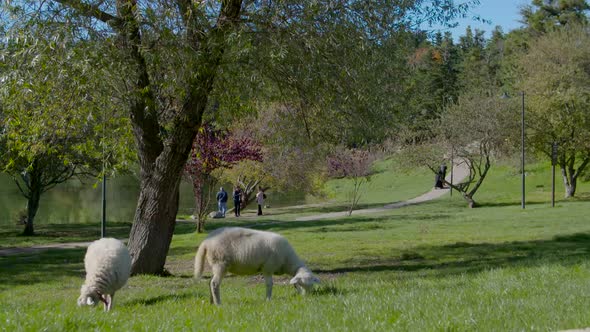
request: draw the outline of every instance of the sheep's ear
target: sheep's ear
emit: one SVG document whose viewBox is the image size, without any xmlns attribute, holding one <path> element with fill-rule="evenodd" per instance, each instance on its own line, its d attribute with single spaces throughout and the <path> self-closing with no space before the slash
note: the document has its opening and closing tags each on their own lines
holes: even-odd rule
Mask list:
<svg viewBox="0 0 590 332">
<path fill-rule="evenodd" d="M 290 280 L 290 284 L 292 285 L 297 284 L 299 284 L 300 280 L 300 277 L 297 276 L 295 277 Z"/>
<path fill-rule="evenodd" d="M 316 284 L 321 282 L 319 278 L 315 276 L 313 276 L 312 280 L 312 284 Z"/>
</svg>

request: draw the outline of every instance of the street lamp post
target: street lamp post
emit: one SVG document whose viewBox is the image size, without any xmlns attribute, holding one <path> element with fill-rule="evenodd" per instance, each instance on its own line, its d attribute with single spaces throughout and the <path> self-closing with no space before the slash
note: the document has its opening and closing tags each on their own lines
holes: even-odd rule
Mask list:
<svg viewBox="0 0 590 332">
<path fill-rule="evenodd" d="M 103 159 L 102 168 L 103 177 L 102 182 L 102 204 L 101 208 L 102 208 L 101 231 L 101 238 L 106 237 L 106 183 L 106 166 L 105 168 L 106 160 L 106 142 L 105 138 L 106 132 L 106 112 L 103 107 L 103 144 L 102 149 L 103 147 L 102 156 Z"/>
<path fill-rule="evenodd" d="M 553 142 L 552 147 L 552 189 L 551 202 L 551 206 L 554 207 L 555 205 L 555 168 L 557 160 L 558 147 L 558 143 L 557 142 Z"/>
<path fill-rule="evenodd" d="M 522 100 L 521 125 L 521 187 L 521 205 L 522 209 L 525 209 L 525 92 L 523 91 L 521 92 Z"/>
<path fill-rule="evenodd" d="M 525 92 L 521 90 L 521 97 L 522 97 L 521 101 L 522 105 L 521 112 L 521 205 L 522 209 L 525 209 L 525 150 Z M 503 99 L 511 98 L 507 93 L 503 93 L 501 97 Z"/>
<path fill-rule="evenodd" d="M 106 175 L 104 172 L 104 166 L 103 168 L 102 191 L 102 210 L 101 231 L 101 238 L 107 237 L 106 236 Z"/>
</svg>

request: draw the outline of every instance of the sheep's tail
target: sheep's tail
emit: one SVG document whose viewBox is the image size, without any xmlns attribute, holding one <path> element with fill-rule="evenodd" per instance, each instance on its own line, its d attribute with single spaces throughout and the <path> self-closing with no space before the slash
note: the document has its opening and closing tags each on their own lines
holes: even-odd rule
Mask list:
<svg viewBox="0 0 590 332">
<path fill-rule="evenodd" d="M 194 278 L 197 279 L 201 278 L 204 268 L 206 252 L 207 251 L 206 246 L 206 241 L 203 241 L 199 247 L 197 252 L 196 254 L 194 266 Z"/>
</svg>

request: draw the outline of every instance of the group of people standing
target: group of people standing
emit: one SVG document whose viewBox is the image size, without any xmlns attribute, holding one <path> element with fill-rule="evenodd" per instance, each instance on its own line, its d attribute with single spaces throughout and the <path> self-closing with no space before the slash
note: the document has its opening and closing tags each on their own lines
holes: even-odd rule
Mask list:
<svg viewBox="0 0 590 332">
<path fill-rule="evenodd" d="M 232 193 L 232 197 L 234 202 L 234 213 L 237 218 L 241 215 L 241 207 L 243 199 L 243 192 L 239 186 L 234 186 Z M 228 194 L 222 186 L 216 196 L 216 199 L 218 203 L 218 212 L 221 213 L 224 218 L 227 210 L 227 202 L 229 198 Z M 256 199 L 258 206 L 258 210 L 257 215 L 262 215 L 262 207 L 267 196 L 261 186 L 259 189 L 256 195 Z"/>
</svg>

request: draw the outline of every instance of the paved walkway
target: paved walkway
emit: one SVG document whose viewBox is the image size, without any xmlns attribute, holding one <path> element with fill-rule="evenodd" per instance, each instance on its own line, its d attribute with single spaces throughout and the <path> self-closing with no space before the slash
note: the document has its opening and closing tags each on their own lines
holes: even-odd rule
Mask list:
<svg viewBox="0 0 590 332">
<path fill-rule="evenodd" d="M 417 197 L 404 201 L 388 204 L 380 208 L 375 208 L 355 210 L 353 212 L 354 215 L 362 215 L 387 211 L 388 210 L 421 203 L 439 198 L 448 193 L 450 189 L 433 189 L 428 192 Z M 72 242 L 68 243 L 58 243 L 42 245 L 37 245 L 29 247 L 17 247 L 0 249 L 0 257 L 19 254 L 36 253 L 56 248 L 61 249 L 86 248 L 92 242 Z M 308 221 L 326 219 L 345 216 L 349 213 L 348 212 L 337 212 L 314 215 L 297 218 L 295 221 Z M 456 183 L 464 179 L 468 175 L 469 169 L 463 164 L 454 165 L 453 174 L 453 182 Z M 271 223 L 259 223 L 251 225 L 253 227 L 260 225 L 270 225 Z M 450 183 L 450 174 L 448 174 L 445 179 Z M 176 222 L 195 222 L 189 221 L 179 220 Z M 300 206 L 303 207 L 309 207 L 312 205 Z M 320 206 L 321 204 L 314 204 Z M 276 222 L 277 224 L 283 222 Z"/>
<path fill-rule="evenodd" d="M 361 209 L 352 211 L 354 215 L 362 215 L 387 211 L 388 210 L 421 203 L 439 198 L 448 193 L 450 189 L 437 189 L 433 188 L 432 190 L 417 197 L 404 201 L 392 203 L 379 208 Z M 468 176 L 469 170 L 464 163 L 461 163 L 453 166 L 453 183 L 458 183 Z M 306 221 L 326 219 L 349 215 L 347 211 L 342 212 L 337 212 L 301 217 L 296 219 L 296 221 Z M 451 174 L 447 174 L 446 179 L 447 183 L 451 181 Z"/>
</svg>

